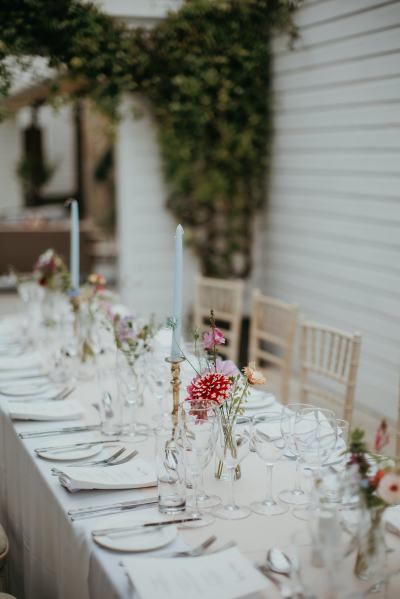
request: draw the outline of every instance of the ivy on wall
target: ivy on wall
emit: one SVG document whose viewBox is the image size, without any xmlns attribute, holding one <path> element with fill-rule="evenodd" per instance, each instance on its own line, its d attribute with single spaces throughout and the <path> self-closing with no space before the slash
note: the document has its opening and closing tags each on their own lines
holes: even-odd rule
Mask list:
<svg viewBox="0 0 400 599">
<path fill-rule="evenodd" d="M 2 0 L 0 32 L 0 92 L 8 94 L 13 72 L 9 65 L 10 55 L 25 60 L 27 56 L 43 55 L 57 71 L 79 82 L 78 91 L 71 93 L 91 96 L 112 118 L 116 117 L 122 93 L 139 91 L 149 97 L 159 128 L 159 137 L 169 192 L 167 201 L 169 207 L 186 228 L 187 238 L 200 258 L 205 275 L 223 277 L 247 277 L 250 273 L 253 226 L 256 213 L 265 200 L 272 130 L 270 43 L 273 32 L 284 31 L 294 35 L 293 14 L 297 4 L 290 0 L 187 0 L 178 11 L 171 13 L 151 30 L 131 30 L 101 12 L 91 3 L 82 4 L 77 0 Z"/>
</svg>

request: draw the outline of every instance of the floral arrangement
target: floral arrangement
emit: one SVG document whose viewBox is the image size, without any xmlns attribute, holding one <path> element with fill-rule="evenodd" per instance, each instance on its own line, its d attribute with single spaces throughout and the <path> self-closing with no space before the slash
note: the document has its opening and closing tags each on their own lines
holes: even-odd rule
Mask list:
<svg viewBox="0 0 400 599">
<path fill-rule="evenodd" d="M 358 540 L 358 549 L 354 569 L 355 575 L 362 579 L 367 579 L 373 568 L 376 552 L 382 540 L 380 533 L 380 527 L 383 513 L 387 507 L 400 502 L 400 471 L 395 462 L 381 455 L 370 452 L 364 439 L 364 431 L 356 427 L 350 437 L 348 467 L 356 470 L 359 482 L 359 492 L 368 516 L 365 520 L 366 528 L 360 532 Z M 375 435 L 374 444 L 374 450 L 381 451 L 389 441 L 389 437 L 386 421 L 382 421 Z"/>
<path fill-rule="evenodd" d="M 351 434 L 349 450 L 350 456 L 348 462 L 348 466 L 356 466 L 360 481 L 360 491 L 367 509 L 379 508 L 383 510 L 390 505 L 400 502 L 400 471 L 393 463 L 380 467 L 383 461 L 387 463 L 388 459 L 370 452 L 364 439 L 364 431 L 357 428 Z M 380 450 L 389 443 L 389 438 L 386 421 L 382 421 L 376 433 L 375 438 L 374 449 Z"/>
<path fill-rule="evenodd" d="M 130 366 L 134 366 L 137 360 L 152 349 L 152 341 L 157 330 L 153 317 L 148 323 L 143 324 L 137 317 L 131 314 L 121 315 L 119 313 L 113 314 L 111 311 L 112 325 L 116 347 L 125 355 Z"/>
<path fill-rule="evenodd" d="M 54 249 L 49 249 L 40 255 L 33 268 L 33 276 L 40 286 L 55 291 L 67 292 L 70 286 L 70 274 L 66 265 L 62 258 L 56 253 Z"/>
<path fill-rule="evenodd" d="M 193 366 L 196 374 L 187 388 L 187 401 L 202 405 L 213 402 L 219 406 L 223 428 L 227 439 L 230 435 L 236 418 L 244 413 L 245 405 L 251 386 L 266 384 L 266 378 L 255 369 L 255 364 L 249 364 L 241 373 L 234 363 L 229 360 L 224 361 L 218 355 L 218 346 L 224 345 L 226 341 L 221 330 L 216 325 L 213 311 L 211 311 L 210 320 L 210 330 L 203 333 L 202 338 L 202 344 L 206 357 L 205 361 L 200 359 L 196 368 L 185 355 L 185 359 Z M 220 477 L 222 473 L 222 462 L 218 466 L 216 476 Z M 195 353 L 200 336 L 195 331 Z"/>
</svg>

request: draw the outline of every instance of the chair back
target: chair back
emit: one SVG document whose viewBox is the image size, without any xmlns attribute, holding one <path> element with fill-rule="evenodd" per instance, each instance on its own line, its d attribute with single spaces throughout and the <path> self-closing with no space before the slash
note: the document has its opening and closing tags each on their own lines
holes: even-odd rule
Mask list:
<svg viewBox="0 0 400 599">
<path fill-rule="evenodd" d="M 226 339 L 226 344 L 219 346 L 218 351 L 224 358 L 232 360 L 237 364 L 239 357 L 244 289 L 244 282 L 240 280 L 232 281 L 205 277 L 198 275 L 196 281 L 194 311 L 194 325 L 201 332 L 206 329 L 209 324 L 210 310 L 213 310 L 218 328 L 220 328 Z"/>
<path fill-rule="evenodd" d="M 284 404 L 288 404 L 290 376 L 291 371 L 294 335 L 296 328 L 298 310 L 297 305 L 286 303 L 277 299 L 264 295 L 258 290 L 254 290 L 252 297 L 251 317 L 249 337 L 249 362 L 254 362 L 258 369 L 265 370 L 270 363 L 280 369 L 280 401 Z"/>
<path fill-rule="evenodd" d="M 310 322 L 303 322 L 301 326 L 300 343 L 300 402 L 307 403 L 309 395 L 316 396 L 337 403 L 340 398 L 337 391 L 332 392 L 333 383 L 340 391 L 341 400 L 343 404 L 342 417 L 351 423 L 352 419 L 355 390 L 361 344 L 361 337 L 358 333 L 350 334 L 337 329 Z M 310 375 L 317 375 L 320 382 L 314 384 L 310 382 Z"/>
</svg>

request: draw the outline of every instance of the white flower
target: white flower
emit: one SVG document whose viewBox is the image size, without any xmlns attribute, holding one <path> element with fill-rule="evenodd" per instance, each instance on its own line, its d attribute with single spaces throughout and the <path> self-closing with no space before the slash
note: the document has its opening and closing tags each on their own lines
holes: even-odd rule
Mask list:
<svg viewBox="0 0 400 599">
<path fill-rule="evenodd" d="M 382 478 L 379 483 L 377 490 L 377 495 L 387 503 L 390 504 L 400 503 L 400 475 L 395 473 L 386 473 Z"/>
</svg>

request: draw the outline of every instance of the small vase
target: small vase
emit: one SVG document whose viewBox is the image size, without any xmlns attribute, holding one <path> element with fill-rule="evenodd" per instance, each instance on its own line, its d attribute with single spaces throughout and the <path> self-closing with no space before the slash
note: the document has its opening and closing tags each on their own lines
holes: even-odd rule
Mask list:
<svg viewBox="0 0 400 599">
<path fill-rule="evenodd" d="M 225 480 L 230 480 L 231 476 L 228 469 L 225 466 L 223 460 L 217 458 L 216 462 L 215 477 L 216 479 Z M 231 439 L 232 431 L 232 426 L 227 425 L 223 427 L 225 447 L 228 447 L 232 443 Z M 235 469 L 235 480 L 239 480 L 241 477 L 241 470 L 240 465 L 237 465 Z"/>
<path fill-rule="evenodd" d="M 366 517 L 366 529 L 359 535 L 359 544 L 354 569 L 355 575 L 361 580 L 371 580 L 378 575 L 383 566 L 386 550 L 382 524 L 382 516 L 385 508 L 375 508 L 370 510 Z"/>
</svg>

